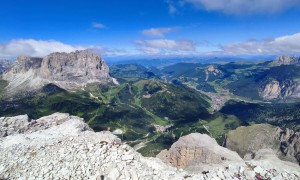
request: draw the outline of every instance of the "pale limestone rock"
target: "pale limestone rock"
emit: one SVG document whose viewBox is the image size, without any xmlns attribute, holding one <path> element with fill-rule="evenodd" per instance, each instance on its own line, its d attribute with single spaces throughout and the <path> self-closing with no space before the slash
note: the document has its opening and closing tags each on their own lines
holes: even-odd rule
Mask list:
<svg viewBox="0 0 300 180">
<path fill-rule="evenodd" d="M 25 131 L 27 131 L 29 124 L 28 120 L 28 116 L 26 115 L 19 115 L 21 116 L 9 117 L 4 117 L 0 118 L 0 137 L 3 137 L 8 136 L 14 134 L 21 133 Z"/>
<path fill-rule="evenodd" d="M 99 55 L 95 53 L 90 50 L 83 50 L 70 53 L 53 53 L 43 58 L 37 58 L 22 56 L 18 57 L 17 61 L 13 67 L 8 71 L 3 74 L 2 78 L 10 83 L 6 88 L 7 96 L 11 95 L 28 90 L 32 91 L 40 88 L 47 84 L 52 83 L 61 87 L 65 89 L 72 89 L 84 86 L 86 84 L 95 82 L 102 83 L 113 82 L 109 74 L 109 68 Z"/>
<path fill-rule="evenodd" d="M 300 59 L 298 57 L 292 56 L 286 56 L 282 55 L 284 56 L 280 56 L 275 59 L 270 65 L 273 66 L 288 65 L 300 65 Z"/>
<path fill-rule="evenodd" d="M 173 144 L 169 150 L 170 151 L 164 150 L 160 154 L 156 155 L 165 162 L 173 165 L 179 168 L 189 168 L 196 169 L 195 166 L 201 170 L 210 169 L 211 166 L 215 166 L 227 164 L 232 163 L 243 163 L 243 161 L 236 152 L 231 151 L 218 145 L 216 141 L 212 138 L 205 134 L 193 133 L 186 136 L 181 137 L 178 141 Z M 210 165 L 206 167 L 206 165 Z"/>
<path fill-rule="evenodd" d="M 264 86 L 262 93 L 261 91 L 261 96 L 265 99 L 271 100 L 274 99 L 280 98 L 281 93 L 281 89 L 282 90 L 278 81 L 276 80 L 272 80 L 272 81 L 265 85 L 265 88 Z"/>
<path fill-rule="evenodd" d="M 205 70 L 205 72 L 206 76 L 205 81 L 208 81 L 210 76 L 216 76 L 223 75 L 223 72 L 216 67 L 217 66 L 212 65 L 208 66 Z"/>
<path fill-rule="evenodd" d="M 195 144 L 203 150 L 206 160 L 202 163 L 194 165 L 196 169 L 202 166 L 211 167 L 206 172 L 179 170 L 174 167 L 169 166 L 157 158 L 147 158 L 143 157 L 126 144 L 121 144 L 120 139 L 108 131 L 95 133 L 84 123 L 83 119 L 66 114 L 56 113 L 55 114 L 35 120 L 33 124 L 39 124 L 39 126 L 32 127 L 30 123 L 27 131 L 21 132 L 4 137 L 0 137 L 0 179 L 16 179 L 20 178 L 31 179 L 94 179 L 99 180 L 103 178 L 108 179 L 170 179 L 174 180 L 193 179 L 247 179 L 248 176 L 252 176 L 254 168 L 260 166 L 264 179 L 277 177 L 283 179 L 299 179 L 299 167 L 294 164 L 290 164 L 276 159 L 272 156 L 266 156 L 266 153 L 260 153 L 253 159 L 246 164 L 242 163 L 237 164 L 233 161 L 236 157 L 226 149 L 218 147 L 213 139 L 208 136 L 200 136 L 202 146 L 197 143 L 199 139 L 199 135 L 192 134 L 190 140 L 190 144 Z M 232 162 L 228 165 L 221 163 L 217 165 L 212 162 L 221 150 L 228 159 Z M 185 156 L 189 157 L 196 154 L 192 150 L 186 152 Z M 192 147 L 187 145 L 187 141 L 184 141 L 185 147 Z M 290 130 L 288 134 L 293 134 Z"/>
</svg>

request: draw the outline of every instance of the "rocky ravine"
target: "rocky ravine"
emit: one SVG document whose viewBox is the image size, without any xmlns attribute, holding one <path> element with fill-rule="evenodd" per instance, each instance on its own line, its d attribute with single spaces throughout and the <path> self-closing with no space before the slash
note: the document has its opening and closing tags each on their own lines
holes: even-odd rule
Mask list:
<svg viewBox="0 0 300 180">
<path fill-rule="evenodd" d="M 57 85 L 65 89 L 71 89 L 79 87 L 85 85 L 86 83 L 97 82 L 101 83 L 111 81 L 109 74 L 109 68 L 99 55 L 95 53 L 90 50 L 83 50 L 70 53 L 53 53 L 43 58 L 38 58 L 22 56 L 18 57 L 17 61 L 12 68 L 3 74 L 2 77 L 3 80 L 7 80 L 9 84 L 6 88 L 7 93 L 12 94 L 16 93 L 19 91 L 23 91 L 27 89 L 32 90 L 38 89 L 47 84 L 52 83 Z"/>
<path fill-rule="evenodd" d="M 157 158 L 146 158 L 142 156 L 111 133 L 106 131 L 95 133 L 84 123 L 83 119 L 66 114 L 56 113 L 52 115 L 28 122 L 28 115 L 4 118 L 0 118 L 0 133 L 2 137 L 0 139 L 0 179 L 102 179 L 152 179 L 256 179 L 268 178 L 277 179 L 300 179 L 300 170 L 298 165 L 288 162 L 284 162 L 273 156 L 271 150 L 261 150 L 253 159 L 246 161 L 242 160 L 236 153 L 221 147 L 213 139 L 206 135 L 196 134 L 192 134 L 181 138 L 170 148 L 171 165 L 168 165 L 169 159 L 163 158 L 167 165 Z M 182 166 L 182 162 L 186 163 Z"/>
</svg>

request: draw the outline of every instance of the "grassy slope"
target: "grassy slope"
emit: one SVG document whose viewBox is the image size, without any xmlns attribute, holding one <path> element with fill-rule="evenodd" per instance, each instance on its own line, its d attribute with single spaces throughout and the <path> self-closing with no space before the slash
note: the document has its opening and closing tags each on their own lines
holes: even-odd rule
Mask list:
<svg viewBox="0 0 300 180">
<path fill-rule="evenodd" d="M 187 127 L 175 129 L 183 124 L 196 122 L 200 118 L 205 118 L 209 116 L 207 109 L 210 104 L 206 101 L 207 97 L 198 93 L 197 91 L 191 90 L 180 85 L 173 85 L 152 79 L 150 80 L 141 80 L 134 83 L 130 82 L 119 85 L 106 85 L 91 84 L 86 87 L 85 91 L 79 90 L 75 92 L 69 92 L 52 85 L 47 86 L 37 93 L 29 97 L 12 101 L 6 101 L 2 100 L 0 103 L 0 116 L 9 116 L 23 114 L 28 114 L 30 118 L 34 119 L 57 112 L 64 112 L 84 118 L 91 127 L 96 131 L 122 129 L 125 133 L 119 137 L 133 145 L 139 142 L 144 141 L 149 142 L 149 147 L 153 146 L 158 147 L 155 152 L 162 148 L 166 148 L 171 144 L 161 140 L 172 135 L 156 132 L 153 124 L 162 125 L 174 124 L 174 134 L 171 139 L 178 139 L 180 135 L 188 133 Z M 146 154 L 151 153 L 149 148 L 143 151 Z M 151 98 L 144 98 L 150 94 Z M 163 111 L 159 111 L 160 107 Z"/>
</svg>

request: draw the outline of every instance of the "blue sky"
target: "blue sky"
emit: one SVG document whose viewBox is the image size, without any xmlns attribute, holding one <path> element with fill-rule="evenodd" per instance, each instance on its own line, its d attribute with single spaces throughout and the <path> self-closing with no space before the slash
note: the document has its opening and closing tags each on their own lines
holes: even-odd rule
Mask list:
<svg viewBox="0 0 300 180">
<path fill-rule="evenodd" d="M 5 0 L 1 2 L 0 11 L 0 57 L 12 57 L 20 55 L 42 56 L 55 51 L 72 51 L 78 49 L 93 48 L 98 50 L 105 56 L 140 56 L 197 55 L 201 56 L 210 55 L 216 56 L 221 55 L 268 55 L 291 54 L 300 54 L 300 0 L 180 0 L 129 0 L 125 1 L 117 0 L 43 0 Z"/>
</svg>

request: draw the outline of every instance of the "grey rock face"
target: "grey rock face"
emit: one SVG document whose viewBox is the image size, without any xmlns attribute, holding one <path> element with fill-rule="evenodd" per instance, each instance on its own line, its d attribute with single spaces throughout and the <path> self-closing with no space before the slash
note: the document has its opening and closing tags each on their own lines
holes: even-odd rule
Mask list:
<svg viewBox="0 0 300 180">
<path fill-rule="evenodd" d="M 280 56 L 276 58 L 271 64 L 273 66 L 288 65 L 300 65 L 300 59 L 298 57 L 290 56 Z"/>
<path fill-rule="evenodd" d="M 66 113 L 55 113 L 51 115 L 41 118 L 37 120 L 33 120 L 29 121 L 29 119 L 27 115 L 23 115 L 12 117 L 4 117 L 0 118 L 0 137 L 4 137 L 16 134 L 29 133 L 47 129 L 51 127 L 59 125 L 71 119 L 72 116 Z M 85 129 L 87 130 L 91 130 L 86 124 Z"/>
<path fill-rule="evenodd" d="M 212 138 L 205 134 L 193 133 L 186 136 L 181 137 L 178 141 L 174 143 L 168 151 L 164 150 L 160 154 L 156 155 L 165 162 L 173 165 L 179 168 L 192 168 L 196 166 L 201 170 L 206 170 L 210 168 L 205 169 L 203 165 L 208 164 L 214 166 L 222 165 L 232 163 L 239 163 L 243 162 L 242 158 L 235 152 L 229 150 L 218 145 L 216 141 Z"/>
<path fill-rule="evenodd" d="M 88 82 L 89 81 L 101 81 L 110 79 L 109 74 L 109 68 L 105 63 L 100 56 L 88 50 L 84 51 L 78 51 L 71 53 L 54 53 L 47 56 L 43 59 L 41 66 L 41 75 L 44 79 L 48 79 L 51 81 L 66 81 L 79 83 L 79 84 Z"/>
<path fill-rule="evenodd" d="M 0 74 L 1 74 L 6 70 L 12 67 L 13 63 L 12 61 L 3 59 L 0 59 Z"/>
<path fill-rule="evenodd" d="M 9 81 L 9 85 L 6 87 L 6 91 L 11 94 L 15 94 L 19 91 L 30 90 L 34 90 L 38 89 L 47 84 L 52 83 L 57 85 L 65 89 L 72 89 L 80 87 L 85 85 L 85 84 L 94 82 L 105 83 L 112 81 L 111 77 L 109 75 L 109 68 L 99 55 L 89 50 L 83 50 L 70 53 L 53 53 L 43 58 L 38 58 L 28 57 L 24 56 L 18 57 L 17 61 L 13 67 L 8 71 L 3 74 L 3 79 Z"/>
<path fill-rule="evenodd" d="M 19 115 L 21 116 L 9 117 L 4 117 L 0 118 L 0 137 L 3 137 L 15 134 L 24 132 L 28 130 L 28 124 L 29 126 L 28 117 L 27 115 Z"/>
<path fill-rule="evenodd" d="M 300 98 L 300 85 L 292 80 L 288 80 L 288 79 L 282 82 L 279 82 L 279 81 L 275 79 L 271 79 L 264 85 L 262 87 L 259 91 L 260 96 L 266 100 L 278 100 L 290 98 Z"/>
<path fill-rule="evenodd" d="M 295 132 L 292 130 L 287 129 L 283 130 L 280 129 L 278 132 L 278 138 L 280 141 L 280 150 L 282 154 L 280 157 L 281 157 L 281 159 L 287 160 L 293 162 L 297 162 L 300 166 L 300 134 L 299 132 Z"/>
</svg>

